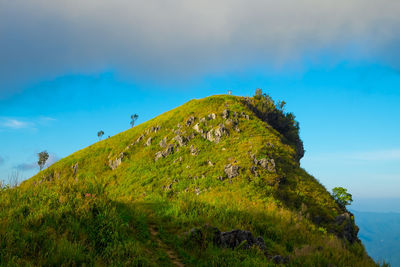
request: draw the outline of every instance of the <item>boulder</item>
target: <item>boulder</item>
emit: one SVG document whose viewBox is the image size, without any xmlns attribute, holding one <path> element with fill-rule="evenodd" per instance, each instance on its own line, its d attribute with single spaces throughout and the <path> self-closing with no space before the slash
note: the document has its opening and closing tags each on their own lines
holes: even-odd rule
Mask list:
<svg viewBox="0 0 400 267">
<path fill-rule="evenodd" d="M 244 249 L 248 249 L 254 246 L 258 246 L 261 250 L 265 250 L 266 248 L 265 242 L 263 238 L 262 237 L 254 238 L 254 237 L 251 232 L 237 229 L 227 232 L 222 232 L 221 235 L 221 246 L 224 247 L 234 249 L 240 246 L 240 247 Z"/>
<path fill-rule="evenodd" d="M 173 145 L 169 144 L 171 145 L 168 145 L 167 149 L 163 152 L 164 157 L 169 155 L 173 153 Z"/>
<path fill-rule="evenodd" d="M 239 172 L 238 172 L 240 168 L 240 166 L 229 164 L 225 166 L 224 171 L 228 177 L 229 178 L 233 178 L 237 176 L 238 176 Z"/>
<path fill-rule="evenodd" d="M 165 157 L 173 153 L 173 145 L 171 144 L 169 144 L 166 150 L 157 152 L 155 155 L 155 161 L 156 161 L 161 158 Z"/>
<path fill-rule="evenodd" d="M 211 141 L 212 142 L 219 143 L 221 137 L 229 135 L 229 133 L 225 126 L 222 124 L 221 124 L 215 128 L 209 131 L 206 136 L 207 140 Z"/>
<path fill-rule="evenodd" d="M 200 246 L 204 247 L 208 245 L 208 243 L 212 243 L 217 246 L 227 248 L 235 249 L 240 247 L 242 249 L 248 249 L 254 246 L 258 247 L 263 251 L 267 250 L 264 239 L 260 236 L 255 239 L 251 232 L 238 229 L 226 232 L 221 232 L 218 228 L 210 226 L 206 224 L 202 227 L 198 228 L 192 228 L 187 234 L 187 240 L 196 244 Z"/>
<path fill-rule="evenodd" d="M 80 164 L 76 163 L 71 166 L 71 167 L 73 171 L 73 172 L 74 177 L 77 173 L 77 172 L 79 165 Z"/>
<path fill-rule="evenodd" d="M 155 156 L 155 161 L 156 161 L 161 158 L 164 157 L 163 154 L 163 153 L 164 152 L 160 151 L 156 153 Z"/>
<path fill-rule="evenodd" d="M 257 160 L 254 158 L 253 157 L 253 162 L 258 165 L 259 165 L 263 168 L 268 170 L 270 172 L 276 172 L 275 166 L 276 167 L 274 159 L 271 159 L 263 158 L 259 160 Z"/>
<path fill-rule="evenodd" d="M 147 140 L 145 145 L 148 146 L 150 146 L 152 141 L 152 137 L 149 137 Z"/>
<path fill-rule="evenodd" d="M 259 175 L 258 170 L 257 172 L 257 167 L 253 165 L 254 166 L 251 166 L 250 170 L 253 175 L 258 177 Z"/>
<path fill-rule="evenodd" d="M 123 152 L 121 153 L 120 153 L 118 157 L 114 160 L 109 160 L 109 167 L 113 170 L 115 170 L 120 164 L 121 166 L 122 161 L 123 157 L 124 159 L 125 153 Z"/>
<path fill-rule="evenodd" d="M 222 118 L 225 119 L 229 118 L 230 111 L 227 109 L 225 109 L 222 113 Z"/>
<path fill-rule="evenodd" d="M 188 140 L 184 137 L 180 135 L 178 135 L 174 137 L 174 139 L 178 144 L 180 146 L 185 146 L 187 144 Z"/>
<path fill-rule="evenodd" d="M 197 148 L 192 145 L 191 145 L 190 149 L 191 155 L 196 156 L 198 155 L 199 151 Z"/>
<path fill-rule="evenodd" d="M 204 132 L 200 129 L 199 123 L 196 123 L 193 127 L 193 128 L 196 132 L 200 133 Z"/>
<path fill-rule="evenodd" d="M 143 135 L 139 136 L 135 143 L 139 143 L 144 137 L 146 135 L 141 134 Z"/>
<path fill-rule="evenodd" d="M 159 144 L 161 148 L 162 148 L 166 147 L 167 143 L 167 137 L 164 137 L 160 142 Z"/>
<path fill-rule="evenodd" d="M 284 257 L 280 255 L 276 255 L 272 257 L 271 260 L 276 264 L 284 264 L 288 263 L 289 259 L 288 257 Z"/>
<path fill-rule="evenodd" d="M 195 117 L 191 116 L 187 119 L 186 124 L 186 126 L 189 126 L 194 123 L 195 119 Z"/>
<path fill-rule="evenodd" d="M 215 120 L 216 118 L 216 114 L 214 113 L 209 114 L 207 117 L 209 120 Z"/>
</svg>

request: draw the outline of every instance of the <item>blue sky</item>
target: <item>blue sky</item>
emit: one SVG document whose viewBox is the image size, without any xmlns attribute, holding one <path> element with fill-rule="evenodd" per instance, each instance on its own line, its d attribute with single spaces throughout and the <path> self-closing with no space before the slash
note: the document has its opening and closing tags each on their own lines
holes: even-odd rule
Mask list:
<svg viewBox="0 0 400 267">
<path fill-rule="evenodd" d="M 0 179 L 6 180 L 16 172 L 23 178 L 28 178 L 38 171 L 35 154 L 45 149 L 51 154 L 51 163 L 97 141 L 97 131 L 102 130 L 110 136 L 129 128 L 129 118 L 132 113 L 138 113 L 140 123 L 182 104 L 191 99 L 226 93 L 229 88 L 236 95 L 251 95 L 258 86 L 275 99 L 287 101 L 287 110 L 294 113 L 299 121 L 306 151 L 301 165 L 329 189 L 339 185 L 348 188 L 360 209 L 368 210 L 368 205 L 361 206 L 363 199 L 391 199 L 400 203 L 400 104 L 400 20 L 397 15 L 400 11 L 400 5 L 394 1 L 356 0 L 350 4 L 345 1 L 328 1 L 324 4 L 314 0 L 276 3 L 272 1 L 203 1 L 197 4 L 173 0 L 166 4 L 155 0 L 144 3 L 137 1 L 126 2 L 122 0 L 110 2 L 101 0 L 79 5 L 73 1 L 54 2 L 43 0 L 29 2 L 0 0 L 0 26 L 0 47 L 0 126 Z M 117 18 L 110 15 L 110 9 L 121 14 Z"/>
</svg>

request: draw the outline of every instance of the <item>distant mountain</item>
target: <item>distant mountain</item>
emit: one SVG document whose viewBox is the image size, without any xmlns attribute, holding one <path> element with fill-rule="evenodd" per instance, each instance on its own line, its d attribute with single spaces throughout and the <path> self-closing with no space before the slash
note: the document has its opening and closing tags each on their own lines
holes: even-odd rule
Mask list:
<svg viewBox="0 0 400 267">
<path fill-rule="evenodd" d="M 360 229 L 359 236 L 366 248 L 370 256 L 372 256 L 376 261 L 380 261 L 384 260 L 392 265 L 392 267 L 400 267 L 400 213 L 388 213 L 366 212 L 362 212 L 354 211 L 356 222 Z"/>
<path fill-rule="evenodd" d="M 304 153 L 302 141 L 299 136 L 299 125 L 292 114 L 284 112 L 284 102 L 277 103 L 259 91 L 253 98 L 222 95 L 192 101 L 133 128 L 81 150 L 57 162 L 15 188 L 0 189 L 0 265 L 19 266 L 95 266 L 273 266 L 280 263 L 295 266 L 376 266 L 359 241 L 353 215 L 337 204 L 328 191 L 313 177 L 300 167 L 300 160 Z"/>
</svg>

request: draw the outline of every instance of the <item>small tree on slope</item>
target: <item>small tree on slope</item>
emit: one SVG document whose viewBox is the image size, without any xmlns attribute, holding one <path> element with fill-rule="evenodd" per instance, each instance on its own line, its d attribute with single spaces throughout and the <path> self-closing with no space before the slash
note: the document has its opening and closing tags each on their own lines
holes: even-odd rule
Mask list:
<svg viewBox="0 0 400 267">
<path fill-rule="evenodd" d="M 337 202 L 339 204 L 344 207 L 351 204 L 353 200 L 352 199 L 352 195 L 346 191 L 348 190 L 342 187 L 335 187 L 334 189 L 333 187 L 332 193 L 334 198 Z"/>
<path fill-rule="evenodd" d="M 43 151 L 39 153 L 38 154 L 38 164 L 40 168 L 40 170 L 42 170 L 45 164 L 49 157 L 49 155 L 47 151 Z"/>
</svg>

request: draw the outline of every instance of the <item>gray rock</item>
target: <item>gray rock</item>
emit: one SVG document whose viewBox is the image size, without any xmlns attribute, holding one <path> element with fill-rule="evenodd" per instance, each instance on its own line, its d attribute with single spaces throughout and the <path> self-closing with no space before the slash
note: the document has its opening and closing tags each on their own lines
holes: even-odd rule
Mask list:
<svg viewBox="0 0 400 267">
<path fill-rule="evenodd" d="M 276 255 L 272 257 L 272 261 L 276 264 L 284 264 L 288 263 L 288 257 L 284 257 L 280 255 Z"/>
<path fill-rule="evenodd" d="M 196 156 L 198 155 L 199 151 L 197 148 L 192 145 L 191 145 L 190 149 L 191 155 Z"/>
<path fill-rule="evenodd" d="M 353 216 L 350 212 L 346 212 L 337 216 L 335 219 L 335 223 L 337 226 L 337 234 L 338 236 L 347 240 L 351 243 L 358 242 L 360 242 L 357 235 L 359 230 L 357 226 L 355 225 Z"/>
<path fill-rule="evenodd" d="M 200 124 L 201 123 L 205 123 L 206 122 L 206 118 L 204 117 L 203 117 L 199 119 Z"/>
<path fill-rule="evenodd" d="M 139 136 L 135 143 L 139 143 L 144 137 L 146 135 L 141 134 L 143 135 Z"/>
<path fill-rule="evenodd" d="M 155 161 L 156 161 L 161 158 L 165 157 L 173 153 L 173 145 L 171 144 L 170 143 L 165 151 L 160 151 L 155 154 Z"/>
<path fill-rule="evenodd" d="M 239 247 L 243 249 L 248 249 L 254 246 L 258 246 L 261 250 L 265 251 L 267 249 L 265 243 L 264 239 L 261 237 L 254 238 L 251 232 L 238 229 L 226 232 L 221 232 L 218 228 L 207 225 L 202 226 L 204 227 L 198 228 L 193 228 L 189 231 L 187 235 L 189 241 L 196 243 L 200 246 L 207 246 L 208 241 L 220 247 L 235 249 Z"/>
<path fill-rule="evenodd" d="M 152 137 L 149 137 L 147 140 L 145 145 L 148 146 L 150 146 L 152 142 Z"/>
<path fill-rule="evenodd" d="M 215 120 L 216 118 L 216 114 L 214 113 L 212 113 L 208 115 L 208 119 L 211 120 Z"/>
<path fill-rule="evenodd" d="M 222 118 L 225 119 L 229 118 L 230 111 L 227 109 L 225 109 L 222 113 Z"/>
<path fill-rule="evenodd" d="M 224 171 L 228 177 L 229 178 L 234 178 L 234 177 L 238 176 L 239 173 L 238 172 L 240 168 L 240 166 L 229 164 L 225 166 Z"/>
<path fill-rule="evenodd" d="M 275 166 L 276 167 L 274 159 L 271 159 L 263 158 L 257 161 L 254 157 L 254 160 L 256 164 L 261 166 L 262 168 L 266 169 L 270 172 L 276 172 Z"/>
<path fill-rule="evenodd" d="M 215 130 L 215 136 L 220 138 L 221 137 L 229 135 L 228 131 L 223 124 L 220 124 Z"/>
<path fill-rule="evenodd" d="M 194 125 L 193 128 L 196 132 L 201 133 L 202 133 L 201 129 L 200 128 L 199 123 L 198 123 Z"/>
<path fill-rule="evenodd" d="M 73 172 L 74 177 L 77 173 L 79 165 L 80 164 L 76 163 L 71 166 L 71 167 L 73 171 Z"/>
<path fill-rule="evenodd" d="M 194 123 L 195 119 L 193 116 L 190 116 L 186 122 L 186 126 L 189 126 Z"/>
<path fill-rule="evenodd" d="M 251 232 L 238 229 L 227 232 L 222 232 L 221 235 L 221 242 L 220 242 L 222 247 L 234 249 L 240 246 L 240 244 L 242 249 L 248 249 L 254 246 L 258 246 L 261 250 L 266 250 L 265 240 L 261 237 L 257 237 L 259 238 L 255 239 Z"/>
<path fill-rule="evenodd" d="M 164 152 L 160 151 L 156 153 L 155 156 L 155 161 L 156 161 L 161 158 L 164 157 L 163 154 L 163 153 Z"/>
<path fill-rule="evenodd" d="M 162 148 L 166 147 L 167 143 L 167 137 L 164 137 L 160 142 L 159 144 L 161 148 Z"/>
<path fill-rule="evenodd" d="M 173 145 L 170 144 L 164 152 L 164 154 L 163 152 L 164 157 L 169 155 L 173 153 Z"/>
<path fill-rule="evenodd" d="M 178 135 L 174 137 L 174 139 L 178 144 L 180 146 L 184 146 L 186 145 L 188 140 L 184 137 L 179 135 Z"/>
<path fill-rule="evenodd" d="M 212 163 L 209 159 L 207 163 L 209 167 L 210 166 L 214 166 L 216 164 Z"/>
<path fill-rule="evenodd" d="M 257 167 L 255 166 L 251 166 L 250 170 L 252 173 L 254 175 L 258 177 L 259 175 L 258 170 L 257 172 Z"/>
<path fill-rule="evenodd" d="M 120 164 L 121 166 L 122 161 L 123 157 L 124 159 L 125 153 L 123 152 L 121 153 L 120 153 L 118 157 L 114 160 L 109 160 L 109 167 L 113 170 L 115 170 Z"/>
<path fill-rule="evenodd" d="M 221 137 L 229 135 L 229 133 L 225 126 L 222 124 L 221 124 L 215 128 L 209 131 L 206 136 L 209 141 L 217 143 L 220 142 L 221 138 Z"/>
</svg>

